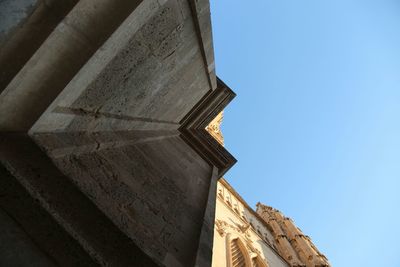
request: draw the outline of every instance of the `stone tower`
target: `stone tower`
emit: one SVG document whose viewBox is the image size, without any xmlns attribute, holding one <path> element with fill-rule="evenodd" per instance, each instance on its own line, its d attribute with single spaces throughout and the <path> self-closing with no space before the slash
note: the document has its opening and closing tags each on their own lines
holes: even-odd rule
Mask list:
<svg viewBox="0 0 400 267">
<path fill-rule="evenodd" d="M 258 203 L 256 211 L 264 221 L 274 237 L 276 248 L 281 255 L 283 257 L 289 262 L 290 266 L 300 266 L 315 267 L 330 266 L 326 257 L 319 252 L 308 236 L 304 235 L 300 229 L 296 227 L 294 223 L 290 218 L 286 217 L 279 211 L 271 207 Z"/>
</svg>

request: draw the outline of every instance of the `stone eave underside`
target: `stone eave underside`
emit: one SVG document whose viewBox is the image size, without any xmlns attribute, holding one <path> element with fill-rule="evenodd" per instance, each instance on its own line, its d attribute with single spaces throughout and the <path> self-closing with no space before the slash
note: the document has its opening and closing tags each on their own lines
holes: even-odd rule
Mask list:
<svg viewBox="0 0 400 267">
<path fill-rule="evenodd" d="M 92 0 L 70 1 L 63 4 L 42 2 L 1 41 L 0 66 L 2 75 L 0 86 L 0 161 L 2 165 L 2 182 L 17 185 L 1 196 L 0 203 L 2 209 L 19 222 L 32 239 L 55 261 L 70 261 L 61 252 L 74 250 L 78 259 L 102 265 L 120 266 L 140 264 L 150 267 L 152 263 L 170 266 L 197 262 L 196 244 L 203 228 L 197 223 L 203 220 L 215 169 L 219 178 L 237 161 L 204 128 L 236 95 L 215 76 L 209 4 L 206 0 L 133 1 L 129 0 L 98 0 L 95 8 Z M 34 219 L 28 223 L 23 210 L 13 209 L 19 194 L 26 196 L 25 200 L 47 214 L 48 220 L 69 243 L 54 250 L 45 246 L 44 230 L 35 230 Z M 146 227 L 145 216 L 165 223 L 146 235 L 139 227 Z M 150 188 L 158 188 L 160 194 L 143 194 Z M 26 43 L 29 38 L 34 39 L 31 46 Z M 17 61 L 14 56 L 23 48 Z M 38 211 L 34 211 L 33 218 L 38 218 Z M 188 225 L 178 225 L 186 219 Z M 181 247 L 172 247 L 175 241 Z M 194 180 L 199 185 L 193 189 Z M 112 232 L 113 242 L 108 242 Z M 47 19 L 56 10 L 54 17 Z"/>
</svg>

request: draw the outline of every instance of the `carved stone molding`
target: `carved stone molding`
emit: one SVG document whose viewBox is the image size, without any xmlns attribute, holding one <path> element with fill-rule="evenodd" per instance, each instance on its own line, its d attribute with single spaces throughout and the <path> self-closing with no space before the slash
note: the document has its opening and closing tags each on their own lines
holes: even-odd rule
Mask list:
<svg viewBox="0 0 400 267">
<path fill-rule="evenodd" d="M 212 120 L 217 117 L 217 116 L 236 95 L 230 88 L 219 79 L 217 79 L 217 88 L 214 90 L 209 92 L 189 113 L 180 123 L 181 125 L 179 129 L 182 134 L 182 138 L 206 160 L 211 164 L 215 166 L 219 169 L 219 177 L 220 177 L 235 164 L 237 160 L 222 146 L 220 142 L 215 139 L 206 129 Z"/>
<path fill-rule="evenodd" d="M 262 252 L 253 245 L 253 241 L 248 231 L 250 228 L 250 224 L 241 225 L 239 224 L 231 224 L 223 220 L 217 219 L 215 223 L 216 229 L 220 236 L 227 239 L 227 244 L 229 244 L 231 240 L 235 239 L 239 239 L 242 245 L 242 249 L 246 252 L 246 259 L 248 259 L 248 266 L 253 266 L 253 263 L 249 264 L 254 260 L 257 261 L 260 266 L 268 266 L 267 260 L 262 256 Z M 230 266 L 229 263 L 231 261 L 230 254 L 231 253 L 227 253 L 228 257 L 228 266 Z M 229 250 L 229 246 L 227 246 L 228 251 Z"/>
</svg>

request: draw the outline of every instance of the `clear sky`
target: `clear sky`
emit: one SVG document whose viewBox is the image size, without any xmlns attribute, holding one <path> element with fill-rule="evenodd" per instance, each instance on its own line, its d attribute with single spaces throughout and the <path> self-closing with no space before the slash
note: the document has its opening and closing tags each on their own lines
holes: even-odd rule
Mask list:
<svg viewBox="0 0 400 267">
<path fill-rule="evenodd" d="M 227 147 L 239 162 L 226 174 L 226 178 L 252 207 L 259 201 L 277 208 L 292 219 L 329 259 L 334 267 L 400 267 L 400 1 L 388 0 L 225 0 L 211 0 L 211 8 L 217 73 L 238 95 L 226 110 L 222 129 Z"/>
</svg>

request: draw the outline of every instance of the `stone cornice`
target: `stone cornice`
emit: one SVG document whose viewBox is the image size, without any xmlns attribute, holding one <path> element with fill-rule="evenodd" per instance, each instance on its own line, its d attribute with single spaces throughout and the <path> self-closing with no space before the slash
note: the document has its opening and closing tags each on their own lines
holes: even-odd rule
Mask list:
<svg viewBox="0 0 400 267">
<path fill-rule="evenodd" d="M 234 92 L 219 79 L 217 79 L 217 89 L 209 92 L 185 117 L 181 122 L 180 130 L 182 138 L 198 153 L 211 164 L 217 167 L 219 171 L 218 174 L 220 177 L 236 163 L 236 159 L 206 130 L 207 125 L 217 116 L 236 95 Z"/>
</svg>

